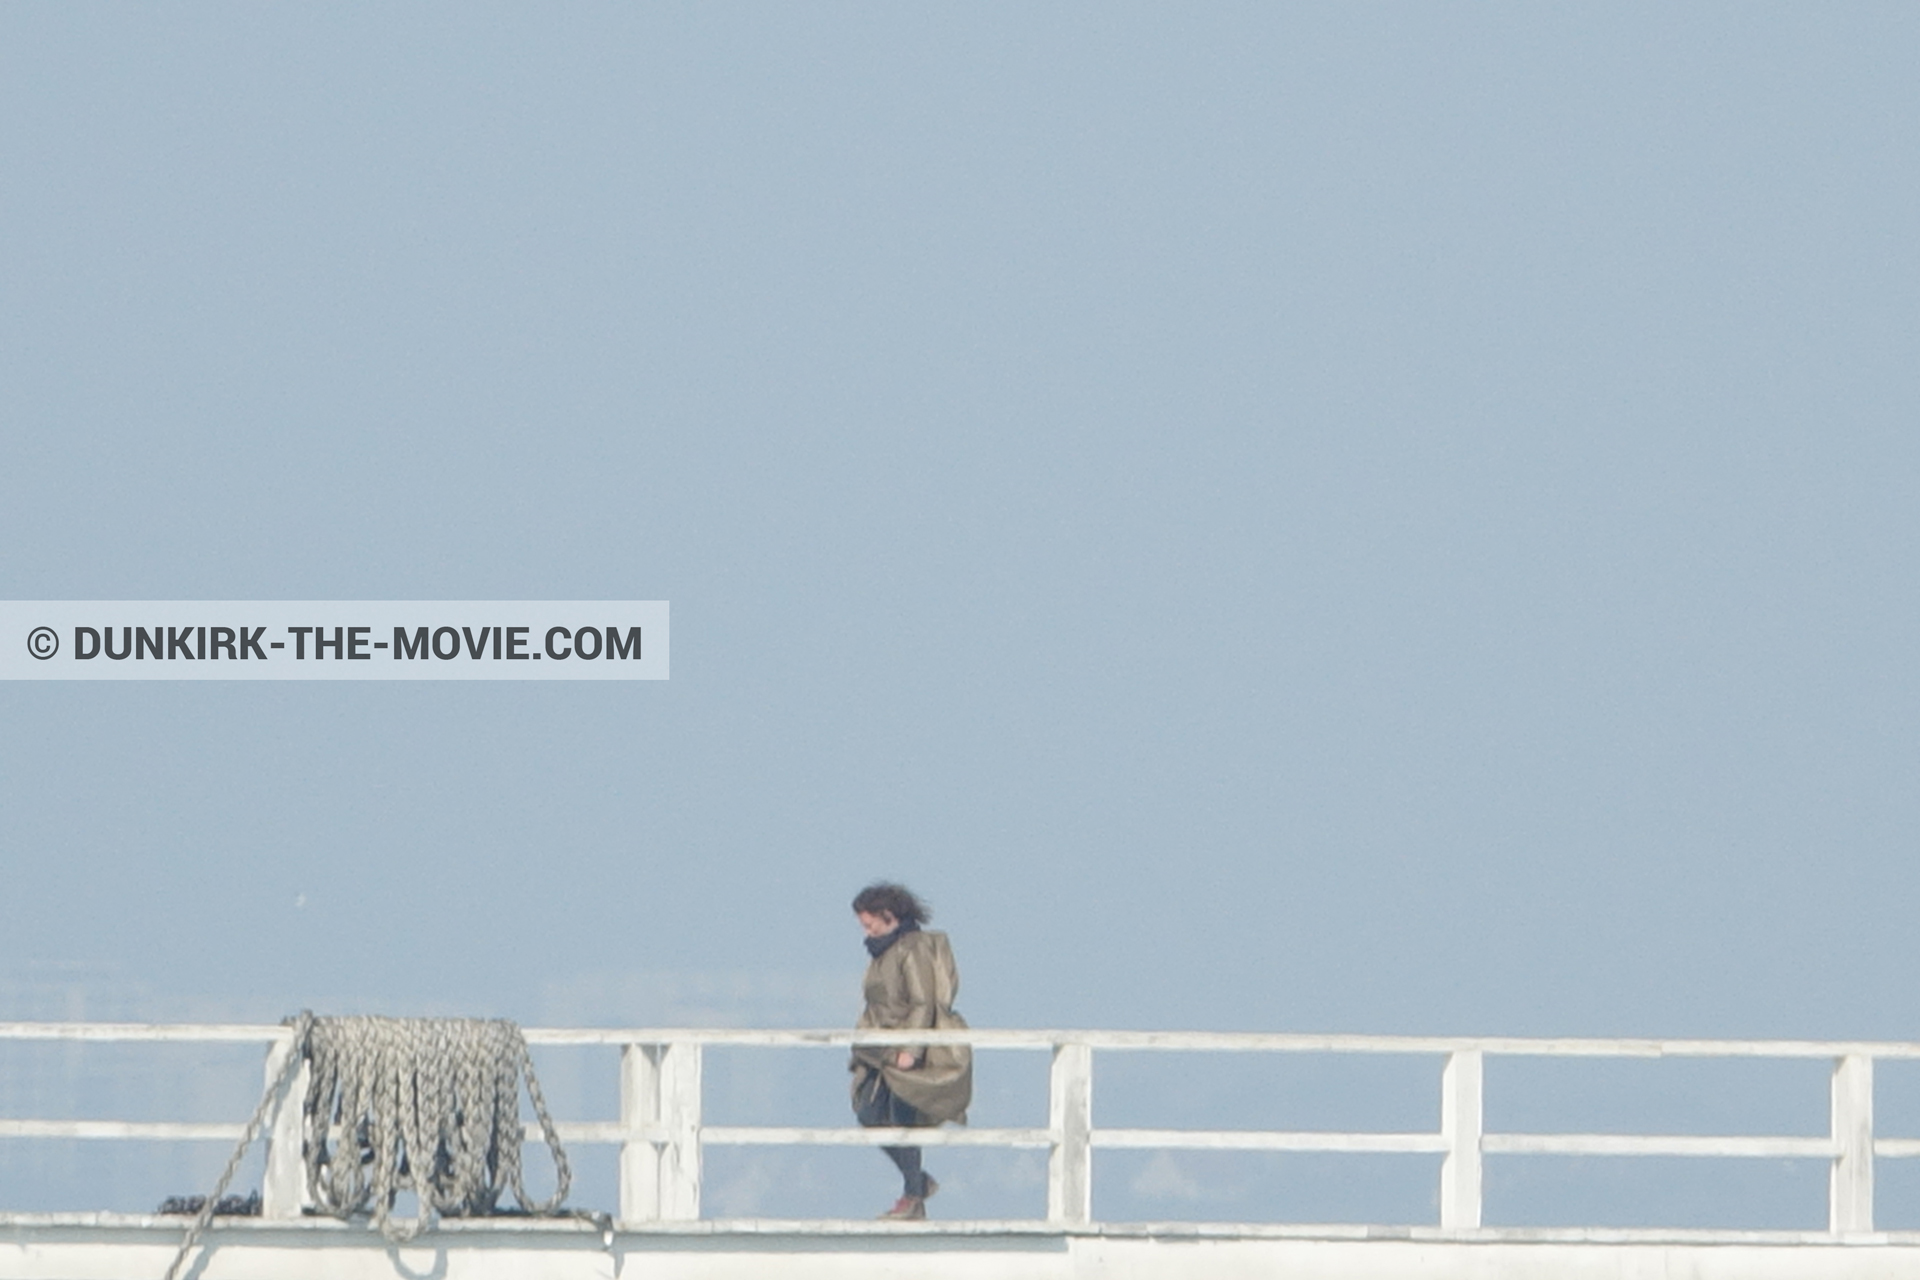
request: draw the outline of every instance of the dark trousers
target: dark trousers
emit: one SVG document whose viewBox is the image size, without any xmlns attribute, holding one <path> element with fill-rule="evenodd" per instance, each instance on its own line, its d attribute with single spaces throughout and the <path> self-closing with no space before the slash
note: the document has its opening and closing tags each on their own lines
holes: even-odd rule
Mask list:
<svg viewBox="0 0 1920 1280">
<path fill-rule="evenodd" d="M 931 1127 L 923 1114 L 894 1095 L 881 1074 L 869 1068 L 870 1073 L 861 1083 L 855 1107 L 856 1118 L 863 1127 Z M 928 1178 L 922 1166 L 922 1149 L 918 1147 L 889 1147 L 881 1148 L 900 1170 L 904 1184 L 904 1195 L 923 1199 L 927 1193 Z"/>
</svg>

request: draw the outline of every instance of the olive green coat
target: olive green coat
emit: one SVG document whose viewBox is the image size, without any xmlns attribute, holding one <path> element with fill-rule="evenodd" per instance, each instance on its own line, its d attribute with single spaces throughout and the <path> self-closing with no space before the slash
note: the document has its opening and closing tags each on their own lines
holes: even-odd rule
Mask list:
<svg viewBox="0 0 1920 1280">
<path fill-rule="evenodd" d="M 916 930 L 906 933 L 868 966 L 864 981 L 865 1007 L 856 1025 L 861 1028 L 958 1030 L 968 1025 L 952 1006 L 960 981 L 946 933 Z M 895 1046 L 858 1046 L 852 1055 L 856 1091 L 862 1077 L 878 1069 L 893 1094 L 932 1121 L 965 1123 L 972 1090 L 972 1050 L 965 1046 L 923 1046 L 905 1042 Z M 902 1048 L 912 1052 L 918 1060 L 913 1068 L 899 1068 L 895 1057 Z"/>
</svg>

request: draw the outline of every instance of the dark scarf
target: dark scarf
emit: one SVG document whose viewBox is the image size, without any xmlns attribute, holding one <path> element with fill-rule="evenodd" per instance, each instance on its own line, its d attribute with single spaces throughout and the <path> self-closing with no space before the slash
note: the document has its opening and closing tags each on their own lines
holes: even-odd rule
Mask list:
<svg viewBox="0 0 1920 1280">
<path fill-rule="evenodd" d="M 868 937 L 863 940 L 871 958 L 878 959 L 905 934 L 919 930 L 920 926 L 917 921 L 906 921 L 901 923 L 890 933 L 877 937 Z"/>
</svg>

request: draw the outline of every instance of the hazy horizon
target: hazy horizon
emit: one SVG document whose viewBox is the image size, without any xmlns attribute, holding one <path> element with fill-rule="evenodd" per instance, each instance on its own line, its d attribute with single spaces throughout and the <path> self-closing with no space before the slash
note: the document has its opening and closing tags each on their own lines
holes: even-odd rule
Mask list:
<svg viewBox="0 0 1920 1280">
<path fill-rule="evenodd" d="M 82 1001 L 245 1012 L 455 1012 L 610 1023 L 648 1012 L 851 1021 L 862 959 L 848 899 L 882 875 L 926 893 L 953 938 L 974 1025 L 1664 1036 L 1912 1037 L 1920 746 L 1920 502 L 1918 11 L 1901 5 L 758 7 L 113 7 L 16 2 L 0 10 L 0 599 L 666 599 L 677 640 L 671 681 L 618 686 L 0 684 L 0 971 L 78 965 Z M 1758 1083 L 1655 1088 L 1654 1115 L 1753 1100 Z M 832 1070 L 776 1096 L 846 1117 Z M 1223 1124 L 1255 1084 L 1225 1076 L 1195 1093 Z M 1176 1205 L 1199 1165 L 1129 1173 Z"/>
</svg>

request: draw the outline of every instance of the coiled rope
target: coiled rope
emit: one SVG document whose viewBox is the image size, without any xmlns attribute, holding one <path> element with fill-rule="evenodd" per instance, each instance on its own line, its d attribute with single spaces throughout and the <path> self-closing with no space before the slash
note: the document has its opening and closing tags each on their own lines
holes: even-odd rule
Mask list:
<svg viewBox="0 0 1920 1280">
<path fill-rule="evenodd" d="M 343 1218 L 367 1212 L 386 1239 L 397 1244 L 414 1238 L 440 1216 L 477 1216 L 493 1213 L 508 1190 L 522 1211 L 537 1215 L 556 1214 L 570 1189 L 570 1170 L 519 1028 L 510 1021 L 461 1019 L 321 1018 L 303 1012 L 293 1023 L 293 1046 L 279 1077 L 270 1084 L 216 1186 L 188 1231 L 165 1280 L 176 1280 L 275 1101 L 304 1060 L 311 1070 L 302 1112 L 303 1155 L 308 1195 L 318 1211 Z M 525 1190 L 521 1157 L 520 1090 L 522 1079 L 555 1168 L 555 1194 L 536 1204 Z M 394 1201 L 402 1190 L 415 1192 L 419 1210 L 411 1220 L 393 1216 Z"/>
</svg>

